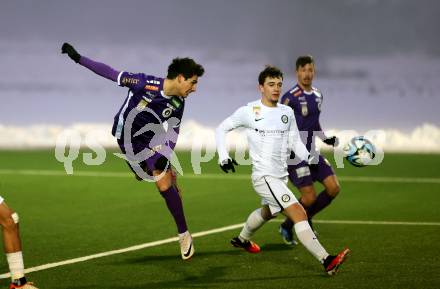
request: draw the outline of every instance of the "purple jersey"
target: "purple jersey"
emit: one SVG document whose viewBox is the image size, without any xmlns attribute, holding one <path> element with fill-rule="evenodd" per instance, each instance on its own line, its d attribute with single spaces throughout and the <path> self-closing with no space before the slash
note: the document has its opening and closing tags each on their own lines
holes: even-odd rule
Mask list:
<svg viewBox="0 0 440 289">
<path fill-rule="evenodd" d="M 134 74 L 123 71 L 119 73 L 117 80 L 119 85 L 129 88 L 128 94 L 122 106 L 115 117 L 112 132 L 119 142 L 123 141 L 126 127 L 128 128 L 131 122 L 130 141 L 137 143 L 154 150 L 160 150 L 160 147 L 164 145 L 174 149 L 178 137 L 180 124 L 184 109 L 185 102 L 183 98 L 175 96 L 166 96 L 163 92 L 163 87 L 164 79 L 141 73 Z"/>
<path fill-rule="evenodd" d="M 314 136 L 324 137 L 319 121 L 319 118 L 321 110 L 321 106 L 323 98 L 321 93 L 318 89 L 314 88 L 309 92 L 305 91 L 297 84 L 282 96 L 281 103 L 290 106 L 294 111 L 297 124 L 303 142 L 310 152 L 313 144 L 313 151 L 314 149 Z"/>
</svg>

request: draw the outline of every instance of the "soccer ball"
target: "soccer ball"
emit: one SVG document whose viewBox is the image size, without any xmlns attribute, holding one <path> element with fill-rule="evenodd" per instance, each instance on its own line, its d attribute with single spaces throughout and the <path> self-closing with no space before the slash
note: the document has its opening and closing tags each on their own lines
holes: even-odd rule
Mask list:
<svg viewBox="0 0 440 289">
<path fill-rule="evenodd" d="M 353 138 L 347 143 L 343 149 L 346 160 L 351 164 L 357 167 L 362 167 L 367 165 L 374 159 L 376 150 L 373 144 L 367 139 L 362 136 L 358 136 Z"/>
</svg>

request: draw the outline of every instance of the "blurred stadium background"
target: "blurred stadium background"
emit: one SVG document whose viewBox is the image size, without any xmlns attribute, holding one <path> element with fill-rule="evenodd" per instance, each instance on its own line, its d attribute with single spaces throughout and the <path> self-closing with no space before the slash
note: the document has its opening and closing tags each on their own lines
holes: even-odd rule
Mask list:
<svg viewBox="0 0 440 289">
<path fill-rule="evenodd" d="M 303 249 L 292 251 L 280 243 L 276 223 L 268 224 L 256 238 L 265 252 L 258 257 L 241 254 L 228 246 L 228 240 L 237 230 L 214 234 L 197 240 L 195 259 L 182 265 L 175 244 L 167 244 L 144 250 L 36 272 L 29 276 L 44 288 L 126 288 L 126 283 L 135 288 L 288 288 L 422 288 L 439 288 L 438 260 L 440 219 L 436 209 L 439 203 L 440 103 L 440 40 L 438 36 L 440 2 L 432 0 L 410 1 L 349 0 L 329 1 L 249 0 L 231 1 L 175 0 L 153 1 L 84 1 L 26 0 L 22 1 L 3 1 L 0 5 L 0 193 L 21 214 L 26 266 L 31 267 L 173 237 L 174 231 L 161 200 L 153 185 L 134 182 L 124 163 L 112 155 L 116 147 L 110 130 L 114 115 L 122 103 L 127 91 L 75 64 L 60 52 L 61 43 L 69 41 L 83 54 L 118 69 L 164 76 L 171 58 L 189 55 L 205 66 L 206 74 L 200 79 L 198 91 L 189 97 L 178 144 L 180 162 L 184 172 L 181 181 L 185 194 L 185 204 L 192 231 L 199 232 L 243 222 L 245 217 L 258 203 L 249 181 L 249 166 L 240 166 L 238 174 L 228 179 L 218 171 L 214 154 L 214 127 L 239 106 L 260 97 L 257 88 L 257 75 L 267 63 L 279 66 L 285 73 L 284 92 L 294 84 L 294 61 L 298 55 L 313 54 L 318 69 L 314 85 L 322 90 L 324 98 L 321 126 L 346 140 L 350 131 L 360 135 L 373 131 L 383 131 L 374 143 L 386 153 L 381 166 L 359 169 L 349 166 L 337 170 L 343 190 L 336 202 L 319 216 L 318 228 L 324 243 L 336 251 L 342 243 L 349 245 L 355 254 L 337 279 L 322 278 L 318 267 Z M 55 143 L 67 135 L 78 135 L 86 152 L 85 138 L 89 137 L 110 150 L 101 166 L 85 166 L 81 156 L 73 162 L 74 176 L 68 176 L 54 155 Z M 202 165 L 202 175 L 194 175 L 189 149 L 195 146 L 199 151 L 210 150 L 210 161 Z M 246 150 L 246 142 L 240 132 L 229 136 L 232 149 Z M 1 262 L 2 273 L 7 271 L 6 263 Z M 343 223 L 325 223 L 334 219 Z"/>
</svg>

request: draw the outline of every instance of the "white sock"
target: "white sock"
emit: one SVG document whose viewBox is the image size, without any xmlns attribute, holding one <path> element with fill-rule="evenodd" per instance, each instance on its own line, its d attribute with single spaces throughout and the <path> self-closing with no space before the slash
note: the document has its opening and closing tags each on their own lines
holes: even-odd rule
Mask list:
<svg viewBox="0 0 440 289">
<path fill-rule="evenodd" d="M 261 208 L 258 208 L 250 214 L 239 236 L 240 240 L 242 241 L 249 240 L 254 233 L 265 223 L 267 222 L 261 215 Z"/>
<path fill-rule="evenodd" d="M 6 255 L 9 266 L 10 271 L 12 280 L 20 279 L 20 278 L 24 277 L 24 265 L 22 253 L 20 250 L 19 252 L 11 253 L 7 253 Z"/>
<path fill-rule="evenodd" d="M 302 221 L 295 224 L 294 226 L 296 234 L 299 240 L 313 256 L 317 259 L 322 263 L 329 254 L 327 252 L 319 242 L 316 236 L 312 230 L 308 222 L 306 221 Z"/>
</svg>

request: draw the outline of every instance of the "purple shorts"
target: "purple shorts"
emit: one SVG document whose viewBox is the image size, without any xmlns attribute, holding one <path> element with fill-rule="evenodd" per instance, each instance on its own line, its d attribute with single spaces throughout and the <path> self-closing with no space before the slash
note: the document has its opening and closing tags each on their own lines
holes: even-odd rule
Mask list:
<svg viewBox="0 0 440 289">
<path fill-rule="evenodd" d="M 147 152 L 147 157 L 134 157 L 132 162 L 126 161 L 132 171 L 136 174 L 134 167 L 136 163 L 141 167 L 143 171 L 147 172 L 150 175 L 152 175 L 153 170 L 164 170 L 168 166 L 169 162 L 167 157 L 162 154 L 158 152 L 152 151 L 146 144 L 149 142 L 132 142 L 131 147 L 133 148 L 128 151 L 134 153 L 134 155 L 138 154 L 144 150 Z M 118 144 L 121 150 L 126 156 L 128 158 L 130 158 L 127 152 L 127 147 L 124 143 L 122 139 L 118 139 Z"/>
<path fill-rule="evenodd" d="M 298 188 L 311 185 L 316 181 L 322 182 L 327 177 L 335 174 L 330 164 L 327 159 L 320 155 L 319 158 L 318 168 L 311 169 L 307 163 L 303 161 L 296 165 L 289 165 L 288 168 L 289 178 L 292 183 Z"/>
</svg>

